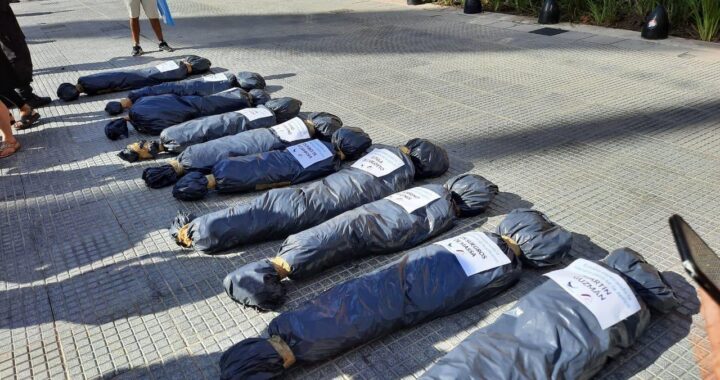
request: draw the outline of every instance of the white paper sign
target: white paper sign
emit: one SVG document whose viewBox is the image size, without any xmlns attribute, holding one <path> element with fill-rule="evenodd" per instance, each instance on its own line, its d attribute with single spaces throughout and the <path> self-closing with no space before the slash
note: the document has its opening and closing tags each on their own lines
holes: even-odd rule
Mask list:
<svg viewBox="0 0 720 380">
<path fill-rule="evenodd" d="M 304 122 L 298 117 L 297 117 L 271 128 L 282 141 L 292 142 L 305 139 L 309 139 L 310 137 L 308 129 Z"/>
<path fill-rule="evenodd" d="M 391 195 L 385 198 L 397 204 L 403 208 L 406 212 L 411 213 L 435 200 L 439 199 L 440 195 L 433 191 L 423 187 L 417 187 L 397 193 Z"/>
<path fill-rule="evenodd" d="M 403 166 L 404 162 L 402 159 L 387 149 L 380 148 L 374 150 L 357 160 L 352 166 L 352 167 L 360 169 L 373 175 L 379 177 L 386 175 Z"/>
<path fill-rule="evenodd" d="M 640 310 L 640 306 L 635 296 L 628 285 L 619 275 L 608 270 L 600 265 L 584 259 L 578 259 L 565 268 L 545 274 L 559 285 L 579 302 L 586 306 L 597 319 L 602 329 L 610 327 Z"/>
<path fill-rule="evenodd" d="M 471 231 L 461 235 L 435 243 L 445 248 L 456 256 L 467 276 L 471 276 L 478 273 L 511 263 L 510 259 L 507 256 L 486 234 L 480 231 Z"/>
<path fill-rule="evenodd" d="M 174 61 L 167 61 L 156 66 L 156 70 L 157 69 L 161 72 L 165 72 L 177 69 L 179 68 L 179 65 Z"/>
<path fill-rule="evenodd" d="M 209 75 L 202 77 L 205 82 L 221 82 L 226 80 L 228 78 L 222 73 L 216 73 L 218 74 Z"/>
<path fill-rule="evenodd" d="M 269 117 L 273 116 L 272 112 L 265 108 L 248 108 L 237 111 L 236 112 L 241 114 L 246 117 L 249 121 L 253 121 L 265 117 Z"/>
<path fill-rule="evenodd" d="M 320 161 L 324 160 L 333 156 L 334 154 L 328 149 L 326 145 L 319 140 L 313 140 L 286 148 L 302 166 L 306 168 Z"/>
</svg>

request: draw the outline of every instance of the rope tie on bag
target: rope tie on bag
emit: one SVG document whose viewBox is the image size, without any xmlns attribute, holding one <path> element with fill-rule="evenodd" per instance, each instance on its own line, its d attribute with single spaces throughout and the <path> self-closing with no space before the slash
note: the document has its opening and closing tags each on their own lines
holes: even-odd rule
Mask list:
<svg viewBox="0 0 720 380">
<path fill-rule="evenodd" d="M 295 356 L 290 348 L 284 340 L 280 337 L 274 334 L 268 341 L 270 344 L 283 359 L 283 367 L 286 369 L 293 365 L 296 361 Z"/>
<path fill-rule="evenodd" d="M 406 146 L 400 146 L 399 148 L 402 153 L 406 155 L 410 155 L 411 149 Z"/>
<path fill-rule="evenodd" d="M 79 91 L 77 92 L 84 93 L 84 89 L 82 85 L 79 83 L 77 84 L 76 84 L 75 88 Z"/>
<path fill-rule="evenodd" d="M 515 255 L 519 257 L 522 255 L 522 251 L 520 247 L 516 241 L 509 236 L 505 235 L 501 235 L 501 237 L 508 247 L 513 251 Z"/>
<path fill-rule="evenodd" d="M 291 272 L 291 266 L 286 260 L 278 256 L 268 260 L 272 265 L 278 274 L 281 279 L 287 278 Z"/>
<path fill-rule="evenodd" d="M 193 70 L 192 69 L 192 65 L 190 63 L 183 61 L 181 62 L 186 66 L 187 70 L 187 73 L 190 74 L 191 74 Z"/>
<path fill-rule="evenodd" d="M 346 159 L 346 155 L 342 151 L 338 149 L 336 152 L 338 156 L 338 157 L 341 161 L 345 161 Z"/>
<path fill-rule="evenodd" d="M 305 124 L 308 130 L 309 135 L 312 137 L 315 135 L 316 131 L 314 123 L 310 120 L 304 120 L 304 124 Z"/>
<path fill-rule="evenodd" d="M 172 166 L 173 170 L 175 171 L 177 175 L 183 175 L 184 173 L 184 168 L 180 163 L 179 161 L 175 160 L 171 160 L 170 162 L 169 160 L 169 165 Z"/>
<path fill-rule="evenodd" d="M 189 232 L 190 224 L 188 223 L 178 230 L 176 240 L 180 245 L 186 248 L 188 248 L 192 246 L 192 240 L 190 236 L 189 237 Z"/>
<path fill-rule="evenodd" d="M 205 176 L 208 182 L 207 187 L 210 191 L 211 190 L 215 189 L 217 184 L 214 175 L 210 174 Z"/>
</svg>

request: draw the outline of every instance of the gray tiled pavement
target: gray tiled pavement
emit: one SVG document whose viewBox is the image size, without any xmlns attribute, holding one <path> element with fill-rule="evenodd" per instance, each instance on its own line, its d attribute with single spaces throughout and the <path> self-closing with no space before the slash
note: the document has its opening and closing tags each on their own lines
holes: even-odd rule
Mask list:
<svg viewBox="0 0 720 380">
<path fill-rule="evenodd" d="M 414 136 L 433 138 L 452 152 L 452 173 L 471 171 L 493 179 L 503 191 L 487 216 L 464 220 L 450 235 L 473 227 L 492 228 L 512 207 L 535 206 L 577 234 L 572 255 L 596 258 L 617 247 L 632 246 L 660 268 L 671 272 L 684 306 L 667 316 L 657 317 L 641 340 L 602 370 L 603 378 L 696 378 L 707 374 L 695 363 L 707 361 L 708 346 L 694 291 L 683 277 L 665 220 L 673 211 L 683 214 L 716 248 L 720 248 L 720 203 L 715 192 L 720 185 L 720 52 L 693 43 L 656 44 L 625 37 L 622 33 L 575 31 L 553 37 L 529 34 L 526 20 L 495 14 L 465 16 L 455 10 L 430 7 L 410 8 L 395 0 L 296 0 L 291 2 L 236 0 L 173 0 L 178 27 L 165 29 L 169 42 L 183 49 L 174 54 L 151 53 L 141 58 L 126 57 L 130 46 L 122 0 L 48 0 L 14 5 L 35 57 L 37 92 L 51 94 L 58 84 L 98 70 L 146 65 L 191 52 L 210 57 L 216 69 L 257 71 L 269 77 L 273 91 L 303 100 L 305 110 L 335 112 L 348 124 L 365 128 L 377 142 L 399 144 Z M 149 191 L 140 180 L 141 169 L 156 163 L 126 164 L 115 153 L 131 140 L 109 141 L 102 134 L 104 102 L 122 95 L 114 94 L 43 108 L 43 125 L 18 134 L 25 148 L 13 158 L 0 160 L 0 378 L 191 378 L 216 378 L 218 354 L 238 340 L 260 334 L 274 314 L 240 308 L 221 292 L 221 278 L 238 265 L 272 254 L 280 242 L 252 245 L 213 258 L 177 249 L 165 229 L 178 208 L 203 213 L 247 200 L 253 196 L 216 196 L 194 204 L 178 204 L 166 190 Z M 490 322 L 540 279 L 530 270 L 517 287 L 489 303 L 375 341 L 316 366 L 297 367 L 289 376 L 301 378 L 413 378 L 476 328 Z M 288 309 L 338 282 L 371 270 L 397 257 L 392 255 L 344 265 L 308 283 L 292 284 Z M 152 40 L 143 40 L 145 50 L 152 50 Z M 143 35 L 152 36 L 145 23 Z"/>
</svg>

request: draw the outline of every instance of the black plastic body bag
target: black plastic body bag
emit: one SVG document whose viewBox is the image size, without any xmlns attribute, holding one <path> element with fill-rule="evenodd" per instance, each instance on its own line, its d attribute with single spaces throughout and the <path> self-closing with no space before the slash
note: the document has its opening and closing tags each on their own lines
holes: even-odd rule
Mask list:
<svg viewBox="0 0 720 380">
<path fill-rule="evenodd" d="M 222 92 L 205 96 L 181 96 L 170 94 L 140 98 L 137 103 L 133 104 L 129 110 L 128 117 L 134 128 L 140 132 L 158 136 L 166 128 L 194 118 L 222 113 L 247 108 L 252 105 L 249 95 L 243 90 L 238 87 Z"/>
<path fill-rule="evenodd" d="M 645 261 L 641 255 L 631 249 L 625 248 L 613 252 L 600 262 L 578 261 L 566 269 L 580 263 L 569 276 L 553 277 L 522 297 L 513 308 L 500 316 L 496 321 L 472 334 L 440 360 L 423 375 L 422 379 L 588 379 L 599 372 L 608 360 L 633 344 L 648 325 L 650 317 L 648 306 L 665 313 L 676 306 L 677 300 L 671 288 L 656 269 Z M 609 279 L 625 287 L 625 306 L 602 305 L 611 299 L 607 292 L 622 294 L 615 289 L 607 286 Z M 595 316 L 588 305 L 617 313 L 610 319 Z M 601 320 L 610 326 L 601 326 Z"/>
<path fill-rule="evenodd" d="M 404 328 L 457 312 L 485 301 L 515 284 L 520 277 L 523 262 L 535 265 L 534 252 L 525 250 L 532 245 L 516 243 L 523 240 L 533 240 L 547 246 L 553 244 L 553 263 L 557 264 L 570 248 L 572 235 L 537 214 L 524 213 L 529 226 L 505 237 L 500 234 L 501 228 L 496 233 L 473 231 L 414 250 L 397 261 L 368 274 L 339 284 L 294 310 L 280 314 L 270 322 L 267 333 L 271 339 L 249 338 L 229 348 L 220 359 L 221 379 L 270 378 L 277 376 L 295 362 L 315 362 L 328 359 L 361 344 Z"/>
<path fill-rule="evenodd" d="M 331 114 L 322 112 L 311 114 L 307 121 L 297 117 L 267 129 L 255 129 L 193 145 L 184 150 L 176 159 L 165 165 L 144 169 L 142 177 L 148 187 L 159 188 L 176 183 L 183 175 L 194 172 L 208 174 L 219 161 L 233 157 L 239 157 L 284 149 L 291 146 L 305 142 L 314 137 L 329 140 L 334 132 L 342 127 L 342 121 L 337 117 Z"/>
<path fill-rule="evenodd" d="M 186 78 L 190 75 L 202 74 L 208 70 L 210 65 L 203 65 L 203 71 L 194 67 L 191 73 L 183 61 L 169 61 L 150 67 L 132 70 L 104 72 L 83 76 L 78 79 L 78 83 L 86 94 L 91 95 L 137 89 L 148 86 L 156 85 L 161 83 L 181 80 Z"/>
<path fill-rule="evenodd" d="M 372 143 L 370 137 L 360 129 L 346 127 L 334 132 L 331 143 L 315 139 L 281 150 L 277 150 L 246 156 L 223 159 L 215 164 L 210 175 L 206 176 L 198 172 L 190 173 L 178 181 L 173 190 L 173 196 L 178 199 L 187 201 L 202 199 L 211 189 L 226 194 L 281 187 L 313 180 L 330 174 L 337 171 L 345 159 L 353 160 L 360 156 Z"/>
<path fill-rule="evenodd" d="M 471 216 L 483 212 L 498 192 L 497 186 L 480 176 L 469 174 L 462 174 L 452 178 L 443 185 L 431 184 L 409 189 L 345 212 L 316 226 L 288 237 L 282 245 L 276 257 L 247 264 L 226 276 L 224 286 L 227 294 L 239 303 L 264 309 L 272 309 L 279 305 L 285 292 L 281 280 L 285 277 L 295 280 L 307 279 L 335 265 L 368 256 L 392 253 L 411 248 L 451 228 L 458 216 Z"/>
<path fill-rule="evenodd" d="M 250 202 L 195 218 L 190 215 L 180 214 L 174 221 L 170 232 L 178 244 L 185 247 L 192 247 L 206 253 L 214 253 L 242 244 L 280 238 L 316 225 L 345 211 L 376 200 L 406 188 L 412 183 L 418 172 L 426 176 L 438 176 L 445 172 L 449 165 L 447 153 L 427 140 L 413 139 L 407 143 L 413 148 L 375 145 L 373 150 L 351 166 L 330 175 L 320 181 L 298 188 L 273 189 Z"/>
<path fill-rule="evenodd" d="M 220 73 L 218 74 L 210 74 L 205 76 L 173 82 L 167 82 L 145 87 L 130 91 L 126 96 L 134 103 L 143 97 L 169 94 L 173 94 L 181 96 L 205 96 L 230 89 L 237 86 L 237 79 L 233 73 Z"/>
</svg>

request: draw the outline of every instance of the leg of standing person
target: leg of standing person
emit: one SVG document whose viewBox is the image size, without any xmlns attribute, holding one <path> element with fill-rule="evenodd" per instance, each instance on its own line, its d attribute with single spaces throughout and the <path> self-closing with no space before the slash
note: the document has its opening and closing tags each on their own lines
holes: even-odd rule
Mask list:
<svg viewBox="0 0 720 380">
<path fill-rule="evenodd" d="M 3 102 L 0 102 L 0 133 L 3 139 L 0 145 L 0 158 L 8 157 L 16 152 L 20 149 L 20 143 L 15 138 L 12 132 L 10 114 L 8 109 Z"/>
<path fill-rule="evenodd" d="M 162 51 L 172 52 L 174 49 L 170 47 L 164 39 L 162 28 L 159 18 L 159 12 L 158 12 L 156 0 L 140 0 L 144 11 L 149 20 L 153 30 L 157 38 L 159 43 L 158 47 Z"/>
<path fill-rule="evenodd" d="M 140 8 L 141 0 L 125 0 L 126 5 L 128 9 L 130 20 L 129 22 L 131 31 L 131 37 L 133 44 L 132 52 L 132 56 L 138 56 L 144 53 L 141 47 L 139 42 L 140 36 L 140 26 L 139 22 Z"/>
</svg>

